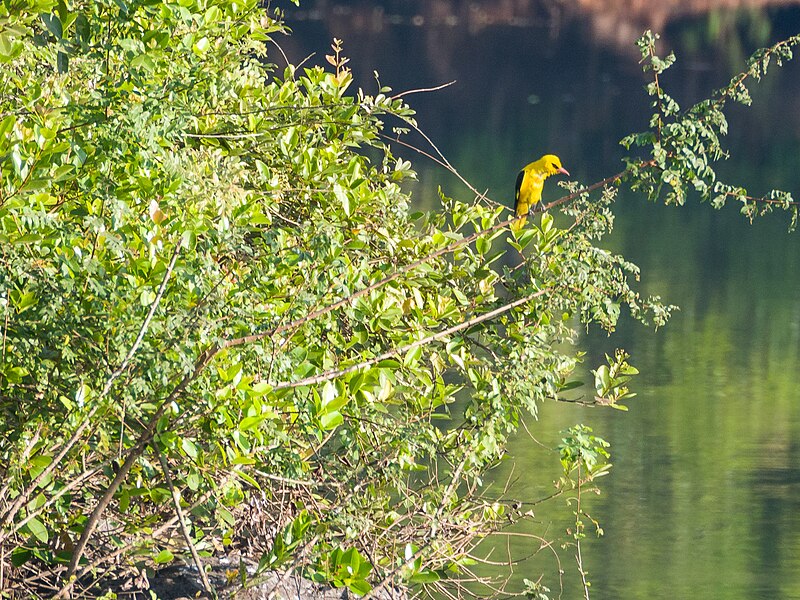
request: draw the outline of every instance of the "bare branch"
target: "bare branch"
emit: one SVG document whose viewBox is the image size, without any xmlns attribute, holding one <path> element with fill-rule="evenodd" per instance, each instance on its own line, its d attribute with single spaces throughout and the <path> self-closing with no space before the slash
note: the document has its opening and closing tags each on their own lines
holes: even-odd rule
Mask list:
<svg viewBox="0 0 800 600">
<path fill-rule="evenodd" d="M 169 466 L 164 455 L 160 450 L 157 443 L 152 443 L 151 446 L 158 457 L 166 481 L 172 497 L 173 505 L 181 533 L 188 547 L 197 570 L 204 590 L 213 597 L 214 593 L 214 589 L 210 583 L 202 561 L 192 540 L 190 532 L 186 523 L 186 518 L 180 505 L 181 499 L 180 493 L 175 486 L 171 476 Z"/>
<path fill-rule="evenodd" d="M 392 99 L 399 99 L 407 95 L 417 93 L 421 93 L 438 91 L 442 89 L 446 88 L 456 83 L 456 80 L 452 80 L 452 81 L 432 87 L 426 88 L 421 88 L 409 90 L 400 93 L 393 96 L 392 95 Z"/>
</svg>

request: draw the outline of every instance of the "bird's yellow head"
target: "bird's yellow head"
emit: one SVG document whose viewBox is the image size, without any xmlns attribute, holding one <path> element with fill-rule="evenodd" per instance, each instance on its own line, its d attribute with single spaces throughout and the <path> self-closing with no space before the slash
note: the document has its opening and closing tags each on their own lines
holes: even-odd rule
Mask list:
<svg viewBox="0 0 800 600">
<path fill-rule="evenodd" d="M 536 162 L 539 170 L 547 176 L 553 175 L 557 173 L 563 174 L 569 176 L 569 172 L 563 167 L 558 156 L 550 154 L 547 154 L 542 157 Z"/>
</svg>

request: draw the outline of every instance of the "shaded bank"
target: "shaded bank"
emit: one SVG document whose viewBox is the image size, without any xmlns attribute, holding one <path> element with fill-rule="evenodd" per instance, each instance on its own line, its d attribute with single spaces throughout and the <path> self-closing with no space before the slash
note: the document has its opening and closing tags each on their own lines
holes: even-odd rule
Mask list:
<svg viewBox="0 0 800 600">
<path fill-rule="evenodd" d="M 380 33 L 390 26 L 401 25 L 455 28 L 474 34 L 489 27 L 544 27 L 555 35 L 572 20 L 585 22 L 587 32 L 594 40 L 611 45 L 624 51 L 630 51 L 630 41 L 645 29 L 661 31 L 679 21 L 709 14 L 721 15 L 733 11 L 746 11 L 752 16 L 765 12 L 800 6 L 799 0 L 667 0 L 655 2 L 650 0 L 578 0 L 573 2 L 538 0 L 377 0 L 354 2 L 334 2 L 327 0 L 318 0 L 311 2 L 304 2 L 301 9 L 290 9 L 288 13 L 291 20 L 324 20 L 334 28 L 347 30 L 351 33 L 362 32 Z"/>
</svg>

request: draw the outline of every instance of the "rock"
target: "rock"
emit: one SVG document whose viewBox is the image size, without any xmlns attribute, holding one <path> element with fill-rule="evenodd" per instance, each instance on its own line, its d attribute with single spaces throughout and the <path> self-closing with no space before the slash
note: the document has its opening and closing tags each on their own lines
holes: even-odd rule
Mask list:
<svg viewBox="0 0 800 600">
<path fill-rule="evenodd" d="M 342 588 L 335 588 L 310 581 L 295 574 L 289 574 L 273 571 L 254 578 L 255 564 L 249 561 L 240 561 L 238 554 L 227 557 L 203 559 L 208 566 L 208 577 L 220 599 L 227 600 L 344 600 L 359 597 Z M 156 594 L 160 600 L 195 600 L 199 598 L 207 598 L 194 565 L 182 565 L 176 564 L 159 569 L 149 580 L 150 590 Z M 377 600 L 405 600 L 407 596 L 406 590 L 386 587 L 371 596 Z M 239 572 L 240 564 L 244 564 L 248 571 L 248 583 L 246 588 L 241 588 Z M 149 591 L 142 591 L 133 596 L 138 600 L 150 599 Z"/>
</svg>

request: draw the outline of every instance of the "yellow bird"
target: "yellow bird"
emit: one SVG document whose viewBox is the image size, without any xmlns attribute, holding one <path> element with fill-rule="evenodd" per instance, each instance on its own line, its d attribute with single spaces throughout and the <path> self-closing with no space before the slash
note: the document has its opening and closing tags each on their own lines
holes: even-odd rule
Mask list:
<svg viewBox="0 0 800 600">
<path fill-rule="evenodd" d="M 510 228 L 517 233 L 525 224 L 527 215 L 541 199 L 544 182 L 548 177 L 557 173 L 569 175 L 568 171 L 562 167 L 560 159 L 556 155 L 548 154 L 524 167 L 519 173 L 516 181 L 515 200 L 515 215 L 524 217 L 511 223 Z"/>
</svg>

